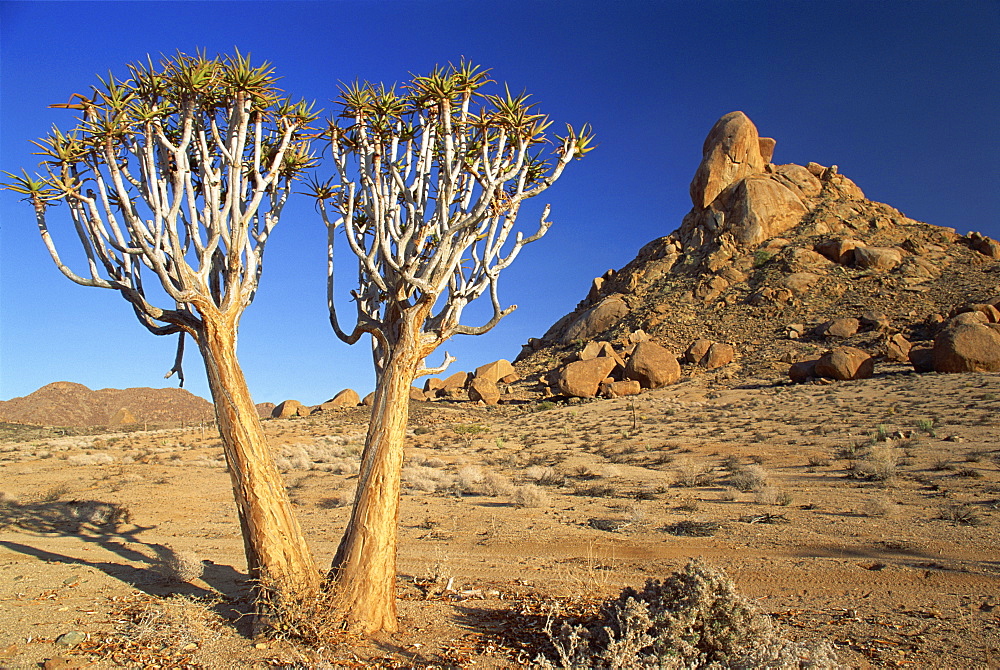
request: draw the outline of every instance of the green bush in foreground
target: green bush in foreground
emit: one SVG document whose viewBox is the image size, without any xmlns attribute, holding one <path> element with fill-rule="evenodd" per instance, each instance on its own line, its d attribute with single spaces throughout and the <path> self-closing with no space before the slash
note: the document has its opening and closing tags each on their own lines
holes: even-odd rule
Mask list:
<svg viewBox="0 0 1000 670">
<path fill-rule="evenodd" d="M 540 655 L 535 663 L 542 668 L 629 670 L 655 668 L 833 668 L 839 667 L 831 642 L 823 640 L 810 644 L 796 643 L 780 637 L 769 617 L 759 611 L 751 601 L 737 593 L 732 580 L 723 572 L 694 559 L 682 570 L 662 581 L 650 579 L 640 592 L 629 587 L 602 607 L 599 620 L 588 625 L 571 626 L 564 622 L 558 632 L 553 632 L 551 620 L 546 630 L 558 656 L 558 665 Z"/>
</svg>

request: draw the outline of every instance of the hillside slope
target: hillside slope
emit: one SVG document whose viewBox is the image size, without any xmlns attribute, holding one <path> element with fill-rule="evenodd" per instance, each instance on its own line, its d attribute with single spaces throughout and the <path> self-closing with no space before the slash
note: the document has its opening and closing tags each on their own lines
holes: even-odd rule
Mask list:
<svg viewBox="0 0 1000 670">
<path fill-rule="evenodd" d="M 884 351 L 888 337 L 897 332 L 916 342 L 933 338 L 938 322 L 958 305 L 1000 302 L 1000 244 L 975 232 L 963 237 L 953 229 L 912 220 L 889 205 L 868 200 L 860 188 L 833 166 L 771 163 L 776 141 L 759 137 L 756 127 L 741 111 L 722 116 L 706 138 L 703 157 L 691 185 L 693 206 L 678 229 L 645 245 L 628 265 L 595 278 L 589 292 L 574 311 L 557 320 L 541 338 L 528 341 L 518 358 L 518 368 L 530 383 L 572 357 L 587 341 L 604 340 L 626 345 L 633 331 L 641 330 L 679 355 L 699 337 L 730 344 L 737 351 L 737 361 L 715 373 L 724 377 L 783 377 L 789 362 L 815 355 L 832 344 L 830 339 L 815 334 L 815 327 L 835 317 L 861 317 L 862 331 L 843 341 L 878 355 Z"/>
<path fill-rule="evenodd" d="M 212 420 L 214 416 L 212 405 L 204 399 L 180 388 L 166 388 L 162 389 L 142 388 L 92 390 L 81 384 L 62 381 L 49 384 L 28 395 L 0 402 L 0 420 L 17 423 L 65 426 L 83 426 L 145 424 L 163 425 Z"/>
</svg>

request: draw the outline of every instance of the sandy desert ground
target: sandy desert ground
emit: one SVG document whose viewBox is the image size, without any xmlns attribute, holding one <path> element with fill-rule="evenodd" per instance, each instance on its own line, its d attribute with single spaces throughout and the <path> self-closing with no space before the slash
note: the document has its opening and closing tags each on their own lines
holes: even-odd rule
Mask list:
<svg viewBox="0 0 1000 670">
<path fill-rule="evenodd" d="M 348 637 L 322 650 L 248 637 L 242 545 L 218 438 L 200 428 L 63 437 L 9 438 L 0 451 L 0 668 L 146 667 L 522 667 L 547 646 L 542 629 L 548 611 L 582 612 L 629 585 L 664 577 L 696 556 L 723 570 L 795 639 L 829 638 L 848 667 L 1000 668 L 1000 440 L 1000 374 L 916 375 L 900 365 L 862 381 L 799 385 L 731 382 L 707 374 L 629 399 L 484 407 L 445 403 L 413 403 L 401 515 L 399 570 L 401 633 L 366 640 Z M 330 561 L 347 517 L 367 414 L 360 408 L 266 423 L 267 433 L 320 566 Z M 193 567 L 203 575 L 185 584 L 175 577 Z"/>
</svg>

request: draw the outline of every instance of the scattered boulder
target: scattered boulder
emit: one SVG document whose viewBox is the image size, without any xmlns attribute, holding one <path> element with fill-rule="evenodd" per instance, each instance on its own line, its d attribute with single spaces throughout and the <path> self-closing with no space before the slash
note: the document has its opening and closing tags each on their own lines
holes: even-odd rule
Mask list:
<svg viewBox="0 0 1000 670">
<path fill-rule="evenodd" d="M 694 206 L 699 209 L 705 209 L 728 187 L 739 179 L 763 171 L 765 162 L 761 152 L 761 144 L 757 128 L 743 112 L 735 111 L 723 116 L 714 124 L 703 145 L 703 157 L 690 186 L 690 193 Z"/>
<path fill-rule="evenodd" d="M 908 356 L 909 361 L 913 366 L 915 371 L 919 373 L 934 372 L 934 351 L 932 347 L 920 346 L 915 346 L 910 349 Z"/>
<path fill-rule="evenodd" d="M 640 329 L 630 333 L 627 339 L 628 343 L 633 345 L 642 342 L 649 341 L 651 338 L 644 330 Z"/>
<path fill-rule="evenodd" d="M 271 414 L 272 418 L 287 418 L 300 415 L 300 409 L 307 409 L 299 401 L 290 399 L 279 404 L 273 409 Z"/>
<path fill-rule="evenodd" d="M 441 381 L 440 386 L 438 390 L 439 394 L 442 392 L 456 391 L 465 388 L 468 384 L 471 378 L 470 374 L 466 372 L 457 372 Z"/>
<path fill-rule="evenodd" d="M 499 401 L 501 395 L 496 383 L 490 379 L 490 374 L 482 377 L 477 375 L 472 381 L 468 388 L 468 395 L 470 400 L 474 402 L 482 402 L 488 405 L 496 405 Z"/>
<path fill-rule="evenodd" d="M 815 370 L 816 376 L 840 380 L 854 380 L 872 377 L 874 370 L 874 359 L 868 353 L 854 347 L 836 347 L 822 355 L 816 363 Z"/>
<path fill-rule="evenodd" d="M 444 386 L 443 380 L 439 378 L 433 377 L 426 380 L 423 387 L 425 394 L 431 394 L 436 395 L 438 391 L 442 390 Z"/>
<path fill-rule="evenodd" d="M 871 310 L 863 313 L 859 319 L 861 326 L 868 330 L 880 332 L 884 332 L 888 330 L 891 324 L 890 318 L 882 312 Z"/>
<path fill-rule="evenodd" d="M 808 272 L 796 272 L 786 276 L 781 282 L 781 285 L 796 295 L 803 295 L 807 293 L 815 283 L 821 279 L 820 275 Z"/>
<path fill-rule="evenodd" d="M 510 362 L 504 359 L 501 359 L 479 367 L 475 371 L 475 379 L 485 379 L 495 384 L 503 377 L 516 373 L 514 368 Z"/>
<path fill-rule="evenodd" d="M 699 284 L 694 291 L 694 296 L 708 304 L 716 301 L 730 286 L 729 282 L 721 276 L 711 276 Z"/>
<path fill-rule="evenodd" d="M 818 376 L 816 370 L 817 359 L 808 360 L 792 363 L 788 371 L 788 375 L 793 383 L 803 383 Z"/>
<path fill-rule="evenodd" d="M 878 247 L 859 247 L 854 249 L 854 266 L 861 269 L 869 269 L 877 271 L 890 271 L 900 264 L 902 260 L 902 252 L 896 248 Z"/>
<path fill-rule="evenodd" d="M 968 237 L 971 248 L 994 260 L 1000 260 L 1000 243 L 992 239 L 977 232 L 971 232 Z"/>
<path fill-rule="evenodd" d="M 424 401 L 428 399 L 428 397 L 422 389 L 418 387 L 411 386 L 409 390 L 409 399 L 411 400 Z"/>
<path fill-rule="evenodd" d="M 978 303 L 964 306 L 953 311 L 952 315 L 955 316 L 962 313 L 973 312 L 977 312 L 982 313 L 985 318 L 985 323 L 997 323 L 1000 319 L 1000 309 L 989 303 Z"/>
<path fill-rule="evenodd" d="M 792 248 L 787 253 L 785 260 L 787 266 L 792 272 L 814 270 L 821 270 L 828 267 L 832 264 L 830 260 L 818 252 L 809 249 L 799 248 Z"/>
<path fill-rule="evenodd" d="M 710 370 L 721 367 L 731 362 L 735 357 L 735 349 L 731 345 L 713 342 L 706 339 L 700 339 L 693 342 L 685 352 L 683 359 L 685 363 L 699 365 Z"/>
<path fill-rule="evenodd" d="M 673 353 L 658 344 L 649 341 L 637 344 L 625 367 L 625 377 L 639 382 L 643 388 L 655 389 L 665 385 L 676 383 L 680 379 L 681 371 L 677 358 Z"/>
<path fill-rule="evenodd" d="M 638 381 L 632 380 L 625 380 L 621 381 L 601 382 L 599 389 L 599 393 L 602 397 L 610 399 L 627 396 L 636 395 L 641 392 L 641 386 Z"/>
<path fill-rule="evenodd" d="M 835 238 L 822 241 L 814 245 L 814 250 L 834 262 L 843 265 L 850 265 L 854 260 L 855 249 L 862 245 L 857 240 L 846 238 Z"/>
<path fill-rule="evenodd" d="M 351 389 L 344 389 L 337 394 L 331 399 L 321 404 L 319 408 L 323 411 L 345 407 L 356 407 L 360 402 L 359 395 Z"/>
<path fill-rule="evenodd" d="M 798 323 L 786 325 L 786 335 L 788 339 L 799 339 L 805 334 L 807 329 L 805 325 L 806 324 Z"/>
<path fill-rule="evenodd" d="M 901 333 L 897 333 L 888 338 L 886 345 L 886 357 L 890 360 L 900 362 L 909 362 L 909 356 L 912 345 Z"/>
<path fill-rule="evenodd" d="M 599 389 L 600 384 L 605 381 L 618 364 L 614 359 L 606 357 L 599 357 L 589 360 L 572 362 L 568 364 L 554 375 L 553 384 L 562 393 L 569 396 L 588 398 L 595 397 Z"/>
<path fill-rule="evenodd" d="M 361 402 L 362 405 L 368 407 L 372 406 L 374 401 L 375 393 L 371 392 L 364 397 Z"/>
<path fill-rule="evenodd" d="M 709 370 L 713 370 L 729 364 L 735 359 L 735 348 L 730 344 L 714 342 L 710 348 L 703 362 L 704 366 Z"/>
<path fill-rule="evenodd" d="M 981 323 L 955 323 L 957 316 L 935 337 L 933 351 L 933 369 L 938 372 L 956 373 L 961 372 L 1000 372 L 1000 329 Z"/>
<path fill-rule="evenodd" d="M 970 310 L 968 311 L 961 311 L 953 314 L 953 316 L 943 323 L 944 327 L 948 327 L 960 325 L 983 325 L 990 322 L 986 314 L 977 310 Z"/>
<path fill-rule="evenodd" d="M 609 349 L 611 354 L 615 354 L 611 343 L 604 341 L 591 341 L 586 344 L 582 350 L 577 353 L 577 360 L 589 360 L 604 355 L 608 355 Z"/>
<path fill-rule="evenodd" d="M 851 337 L 857 333 L 861 324 L 859 319 L 849 317 L 833 319 L 822 324 L 817 329 L 819 334 L 825 337 L 846 338 Z"/>
<path fill-rule="evenodd" d="M 567 344 L 578 339 L 588 340 L 617 324 L 630 310 L 621 295 L 616 294 L 606 298 L 596 305 L 586 311 L 568 327 L 562 338 L 562 343 Z"/>
<path fill-rule="evenodd" d="M 690 364 L 700 364 L 707 354 L 713 343 L 710 339 L 698 339 L 693 342 L 685 352 L 683 356 L 683 362 Z"/>
</svg>

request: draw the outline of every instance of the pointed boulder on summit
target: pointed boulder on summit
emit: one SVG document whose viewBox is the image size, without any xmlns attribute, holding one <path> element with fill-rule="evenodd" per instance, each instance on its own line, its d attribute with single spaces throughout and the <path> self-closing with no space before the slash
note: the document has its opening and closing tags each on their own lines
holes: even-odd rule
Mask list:
<svg viewBox="0 0 1000 670">
<path fill-rule="evenodd" d="M 703 156 L 690 187 L 690 193 L 694 206 L 699 209 L 706 209 L 723 190 L 738 180 L 764 170 L 765 161 L 761 153 L 761 144 L 757 128 L 742 111 L 734 111 L 720 118 L 710 131 L 703 145 Z M 768 150 L 773 154 L 773 143 Z"/>
</svg>

